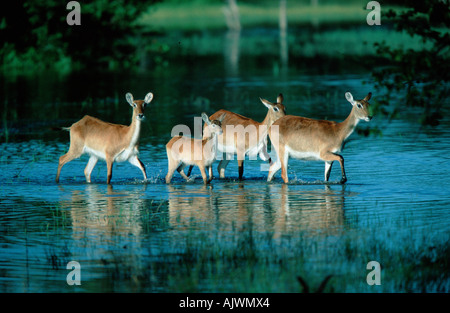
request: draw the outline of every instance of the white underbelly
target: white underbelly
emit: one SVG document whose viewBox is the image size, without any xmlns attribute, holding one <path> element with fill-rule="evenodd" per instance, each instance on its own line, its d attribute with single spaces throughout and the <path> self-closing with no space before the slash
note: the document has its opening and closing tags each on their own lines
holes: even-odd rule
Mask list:
<svg viewBox="0 0 450 313">
<path fill-rule="evenodd" d="M 99 159 L 106 160 L 106 156 L 105 156 L 104 152 L 93 149 L 86 146 L 83 149 L 83 153 L 85 153 L 91 156 L 94 156 L 98 158 Z"/>
<path fill-rule="evenodd" d="M 217 147 L 218 152 L 222 153 L 226 153 L 233 154 L 237 153 L 237 151 L 234 145 L 223 145 L 219 143 Z"/>
<path fill-rule="evenodd" d="M 287 153 L 288 151 L 289 156 L 297 159 L 304 160 L 315 160 L 313 161 L 321 160 L 319 153 L 315 152 L 311 152 L 299 151 L 294 150 L 287 146 L 285 147 Z"/>
<path fill-rule="evenodd" d="M 137 150 L 135 147 L 131 147 L 124 150 L 115 156 L 114 157 L 114 161 L 117 162 L 123 162 L 129 160 L 132 156 L 137 155 Z M 106 157 L 104 152 L 93 149 L 89 147 L 85 146 L 83 150 L 83 153 L 85 153 L 91 156 L 94 156 L 102 160 L 106 160 Z"/>
<path fill-rule="evenodd" d="M 248 156 L 256 157 L 263 147 L 265 143 L 261 142 L 256 145 L 252 147 L 251 147 L 245 151 L 245 155 L 250 155 Z M 237 152 L 237 150 L 235 146 L 233 145 L 224 145 L 218 144 L 218 152 L 228 154 L 236 154 Z"/>
<path fill-rule="evenodd" d="M 208 158 L 210 159 L 206 159 L 204 163 L 205 166 L 210 166 L 214 163 L 215 159 L 216 158 Z"/>
<path fill-rule="evenodd" d="M 137 155 L 137 149 L 134 147 L 130 148 L 128 148 L 124 150 L 117 155 L 115 156 L 114 160 L 117 162 L 124 162 L 128 160 L 132 157 L 136 155 Z"/>
</svg>

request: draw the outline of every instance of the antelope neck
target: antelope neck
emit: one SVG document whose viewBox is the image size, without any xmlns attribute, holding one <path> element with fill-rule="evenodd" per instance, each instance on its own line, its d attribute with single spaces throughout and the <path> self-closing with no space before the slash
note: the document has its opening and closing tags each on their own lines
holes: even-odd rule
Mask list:
<svg viewBox="0 0 450 313">
<path fill-rule="evenodd" d="M 132 122 L 131 123 L 129 127 L 128 136 L 130 136 L 130 146 L 134 146 L 137 144 L 139 137 L 141 125 L 141 121 L 137 119 L 137 114 L 135 110 L 133 110 Z"/>
<path fill-rule="evenodd" d="M 356 127 L 359 122 L 359 118 L 356 117 L 355 111 L 355 107 L 353 107 L 352 110 L 347 118 L 342 122 L 338 124 L 340 128 L 340 135 L 342 139 L 343 140 L 347 139 L 352 133 Z"/>
</svg>

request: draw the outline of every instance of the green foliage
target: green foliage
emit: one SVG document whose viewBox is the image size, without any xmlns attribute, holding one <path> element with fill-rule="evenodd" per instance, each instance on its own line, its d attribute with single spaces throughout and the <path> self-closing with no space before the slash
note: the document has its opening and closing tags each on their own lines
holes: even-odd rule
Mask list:
<svg viewBox="0 0 450 313">
<path fill-rule="evenodd" d="M 386 94 L 377 98 L 378 110 L 392 118 L 402 105 L 423 108 L 423 113 L 419 120 L 422 125 L 437 125 L 442 117 L 441 110 L 443 105 L 448 101 L 449 91 L 448 87 L 450 66 L 448 59 L 450 52 L 450 38 L 449 34 L 450 18 L 450 10 L 445 1 L 437 0 L 417 0 L 407 2 L 411 8 L 400 11 L 389 10 L 386 17 L 389 21 L 393 22 L 397 31 L 404 32 L 413 37 L 419 37 L 422 43 L 422 48 L 417 49 L 393 48 L 384 41 L 374 44 L 378 55 L 388 61 L 389 65 L 373 72 L 373 76 L 378 90 L 387 90 Z M 388 110 L 387 106 L 396 103 L 393 109 Z M 395 99 L 404 99 L 399 101 Z"/>
<path fill-rule="evenodd" d="M 111 68 L 124 67 L 137 62 L 135 53 L 136 45 L 132 38 L 138 29 L 137 19 L 142 11 L 148 8 L 150 4 L 158 1 L 145 2 L 134 0 L 97 0 L 80 2 L 81 12 L 81 25 L 69 26 L 66 21 L 67 16 L 71 11 L 65 8 L 68 2 L 40 0 L 35 1 L 14 1 L 11 9 L 0 12 L 0 36 L 5 39 L 0 47 L 0 55 L 3 67 L 26 69 L 30 67 L 44 68 L 57 66 L 76 67 L 92 67 Z"/>
<path fill-rule="evenodd" d="M 227 6 L 227 2 L 222 0 L 198 0 L 188 1 L 166 0 L 144 13 L 140 19 L 140 23 L 144 27 L 156 28 L 165 31 L 177 30 L 188 31 L 201 31 L 206 29 L 227 30 L 227 25 L 224 10 Z M 297 25 L 309 25 L 313 23 L 319 25 L 342 23 L 360 23 L 365 20 L 367 13 L 363 5 L 345 2 L 319 1 L 320 5 L 315 6 L 309 1 L 287 1 L 287 18 L 289 27 Z M 279 1 L 268 0 L 260 1 L 250 1 L 236 0 L 239 10 L 240 21 L 243 28 L 256 27 L 279 27 Z"/>
</svg>

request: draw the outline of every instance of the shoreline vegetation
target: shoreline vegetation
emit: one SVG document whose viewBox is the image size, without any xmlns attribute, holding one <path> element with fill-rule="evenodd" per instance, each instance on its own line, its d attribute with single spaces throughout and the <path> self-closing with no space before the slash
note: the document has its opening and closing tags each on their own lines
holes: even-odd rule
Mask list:
<svg viewBox="0 0 450 313">
<path fill-rule="evenodd" d="M 225 72 L 236 73 L 249 65 L 277 73 L 308 73 L 331 74 L 349 72 L 370 74 L 378 94 L 386 94 L 383 98 L 379 97 L 375 105 L 390 119 L 396 116 L 401 106 L 394 107 L 392 114 L 384 108 L 397 101 L 389 96 L 404 95 L 408 106 L 422 107 L 424 111 L 419 121 L 423 125 L 438 125 L 443 116 L 441 111 L 448 97 L 448 58 L 450 51 L 449 10 L 441 0 L 394 1 L 396 6 L 382 5 L 380 11 L 380 25 L 368 25 L 367 18 L 372 11 L 366 8 L 367 1 L 354 0 L 343 3 L 333 0 L 287 1 L 230 0 L 226 1 L 196 0 L 188 3 L 178 0 L 153 0 L 144 4 L 136 0 L 98 0 L 82 6 L 81 26 L 68 26 L 66 22 L 67 11 L 62 10 L 59 4 L 50 4 L 43 0 L 16 5 L 17 16 L 0 14 L 0 32 L 6 39 L 0 47 L 0 73 L 8 77 L 19 75 L 33 75 L 48 71 L 63 75 L 78 71 L 118 72 L 124 70 L 138 72 L 173 69 L 196 63 L 210 64 L 211 57 L 225 60 Z M 25 22 L 18 27 L 18 20 Z"/>
<path fill-rule="evenodd" d="M 151 55 L 150 65 L 168 64 L 170 58 L 177 50 L 172 37 L 184 37 L 183 43 L 192 47 L 188 52 L 198 56 L 216 49 L 218 53 L 223 52 L 223 36 L 212 36 L 207 34 L 217 32 L 226 32 L 230 27 L 226 17 L 227 6 L 225 2 L 195 1 L 189 3 L 173 0 L 148 4 L 142 11 L 135 10 L 131 13 L 117 13 L 111 8 L 104 8 L 99 21 L 95 15 L 97 8 L 87 5 L 82 8 L 81 26 L 65 26 L 65 13 L 69 13 L 49 6 L 45 11 L 38 5 L 30 13 L 24 9 L 25 18 L 47 14 L 38 25 L 29 25 L 29 30 L 21 30 L 36 39 L 36 44 L 31 44 L 30 38 L 26 43 L 6 41 L 0 49 L 1 71 L 10 74 L 15 72 L 32 74 L 44 70 L 52 70 L 63 74 L 88 67 L 110 70 L 117 70 L 123 68 L 138 68 L 143 54 Z M 358 2 L 313 5 L 309 2 L 286 1 L 285 24 L 287 28 L 288 54 L 309 57 L 320 56 L 339 58 L 344 55 L 375 56 L 373 44 L 384 39 L 388 44 L 414 49 L 421 45 L 420 38 L 412 38 L 407 34 L 385 29 L 390 25 L 381 25 L 383 29 L 368 26 L 366 22 L 367 13 L 371 12 Z M 257 55 L 266 37 L 274 37 L 278 46 L 280 18 L 280 9 L 279 2 L 252 3 L 243 1 L 237 1 L 240 25 L 242 32 L 253 31 L 242 47 L 242 55 Z M 128 14 L 133 21 L 129 26 L 124 22 L 117 22 L 114 38 L 107 31 L 108 25 L 115 22 L 114 15 Z M 80 38 L 88 38 L 87 44 L 93 40 L 87 37 L 102 36 L 100 41 L 92 42 L 87 50 L 76 48 L 80 43 Z M 0 30 L 7 31 L 9 26 L 3 17 Z M 304 33 L 294 32 L 299 26 L 305 29 Z M 382 13 L 389 8 L 383 7 Z M 94 26 L 95 32 L 90 34 Z"/>
</svg>

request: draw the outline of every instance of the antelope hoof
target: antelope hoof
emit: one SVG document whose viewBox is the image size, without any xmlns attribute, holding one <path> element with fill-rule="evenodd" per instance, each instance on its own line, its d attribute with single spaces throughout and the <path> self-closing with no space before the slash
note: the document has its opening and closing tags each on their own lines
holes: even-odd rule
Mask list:
<svg viewBox="0 0 450 313">
<path fill-rule="evenodd" d="M 343 177 L 342 177 L 341 181 L 340 179 L 340 184 L 343 184 L 347 182 L 347 178 L 345 176 Z"/>
</svg>

